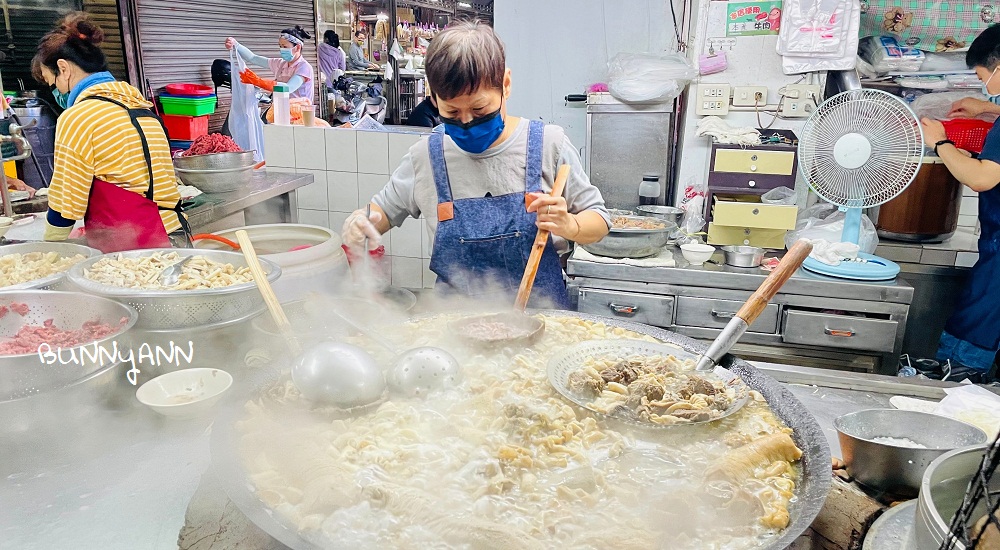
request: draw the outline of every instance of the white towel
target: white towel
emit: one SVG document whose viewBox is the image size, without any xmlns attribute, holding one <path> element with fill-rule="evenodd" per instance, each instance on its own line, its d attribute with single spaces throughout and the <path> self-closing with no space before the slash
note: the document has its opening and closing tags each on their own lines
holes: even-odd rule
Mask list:
<svg viewBox="0 0 1000 550">
<path fill-rule="evenodd" d="M 857 258 L 860 249 L 857 244 L 844 242 L 832 243 L 822 239 L 810 240 L 814 248 L 809 256 L 827 265 L 836 266 L 840 265 L 842 260 L 852 260 Z"/>
<path fill-rule="evenodd" d="M 642 258 L 621 258 L 623 259 L 597 256 L 588 252 L 579 246 L 575 248 L 574 259 L 599 263 L 620 264 L 638 267 L 675 267 L 676 264 L 674 260 L 671 248 L 663 248 L 658 255 Z"/>
<path fill-rule="evenodd" d="M 720 118 L 715 116 L 709 116 L 699 121 L 696 134 L 699 136 L 707 136 L 713 138 L 717 144 L 734 144 L 744 146 L 755 146 L 761 144 L 761 137 L 759 131 L 753 128 L 748 127 L 734 128 Z"/>
<path fill-rule="evenodd" d="M 184 185 L 178 184 L 178 190 L 182 199 L 189 199 L 204 194 L 201 190 L 193 186 Z"/>
</svg>

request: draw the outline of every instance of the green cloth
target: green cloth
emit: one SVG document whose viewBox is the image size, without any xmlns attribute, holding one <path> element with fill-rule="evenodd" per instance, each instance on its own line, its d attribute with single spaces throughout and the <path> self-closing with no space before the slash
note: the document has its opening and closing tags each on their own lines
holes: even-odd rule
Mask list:
<svg viewBox="0 0 1000 550">
<path fill-rule="evenodd" d="M 936 0 L 862 0 L 860 36 L 895 36 L 900 43 L 931 52 L 966 50 L 979 33 L 1000 19 L 997 12 L 1000 7 L 992 0 L 977 1 L 963 0 L 944 1 Z"/>
</svg>

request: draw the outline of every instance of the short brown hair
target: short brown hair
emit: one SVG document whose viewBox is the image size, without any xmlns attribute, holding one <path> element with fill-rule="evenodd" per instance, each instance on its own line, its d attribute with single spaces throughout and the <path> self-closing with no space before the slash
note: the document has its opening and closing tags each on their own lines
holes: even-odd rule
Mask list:
<svg viewBox="0 0 1000 550">
<path fill-rule="evenodd" d="M 41 70 L 42 66 L 48 67 L 53 73 L 58 73 L 57 60 L 62 59 L 74 63 L 87 73 L 94 73 L 108 70 L 105 54 L 100 47 L 105 37 L 102 29 L 90 20 L 87 14 L 79 12 L 69 14 L 57 24 L 56 28 L 48 33 L 40 40 L 37 52 L 32 61 L 32 72 L 35 79 L 44 84 L 44 80 Z"/>
<path fill-rule="evenodd" d="M 451 25 L 434 37 L 427 50 L 425 61 L 425 71 L 428 83 L 436 97 L 446 100 L 474 92 L 484 86 L 491 89 L 502 88 L 506 66 L 505 61 L 505 49 L 503 43 L 489 25 L 476 21 L 461 21 Z"/>
</svg>

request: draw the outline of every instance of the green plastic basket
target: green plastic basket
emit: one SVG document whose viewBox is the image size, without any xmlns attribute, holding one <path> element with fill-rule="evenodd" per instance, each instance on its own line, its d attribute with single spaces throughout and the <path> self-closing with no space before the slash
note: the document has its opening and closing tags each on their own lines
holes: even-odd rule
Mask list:
<svg viewBox="0 0 1000 550">
<path fill-rule="evenodd" d="M 216 109 L 217 101 L 217 96 L 212 96 L 201 98 L 181 98 L 161 95 L 159 99 L 163 109 L 163 114 L 195 117 L 214 114 Z"/>
</svg>

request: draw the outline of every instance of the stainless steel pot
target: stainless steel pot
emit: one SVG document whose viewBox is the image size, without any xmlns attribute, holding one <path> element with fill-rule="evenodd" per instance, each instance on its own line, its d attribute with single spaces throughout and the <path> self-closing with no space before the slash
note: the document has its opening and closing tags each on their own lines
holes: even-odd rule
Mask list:
<svg viewBox="0 0 1000 550">
<path fill-rule="evenodd" d="M 871 409 L 848 414 L 837 418 L 834 423 L 849 474 L 864 485 L 896 495 L 907 497 L 917 496 L 925 469 L 937 458 L 951 450 L 961 447 L 983 444 L 987 441 L 987 435 L 980 429 L 960 421 L 934 414 L 892 409 Z M 877 442 L 872 440 L 879 437 L 901 438 L 923 445 L 927 448 L 913 448 Z"/>
<path fill-rule="evenodd" d="M 670 206 L 652 205 L 642 205 L 635 208 L 638 215 L 653 217 L 677 224 L 679 224 L 680 217 L 683 213 L 682 209 Z"/>
<path fill-rule="evenodd" d="M 765 253 L 764 249 L 751 246 L 724 246 L 722 249 L 724 253 L 725 263 L 730 266 L 748 268 L 752 268 L 760 266 Z"/>
<path fill-rule="evenodd" d="M 969 482 L 978 471 L 987 446 L 981 445 L 951 451 L 940 456 L 931 463 L 926 470 L 921 482 L 912 540 L 917 550 L 938 550 L 949 532 L 951 520 L 962 504 Z M 989 485 L 990 493 L 1000 492 L 1000 476 L 993 476 Z M 956 541 L 949 547 L 953 550 L 967 550 L 964 543 Z M 972 514 L 972 522 L 976 521 L 986 513 L 985 505 L 981 510 Z"/>
<path fill-rule="evenodd" d="M 182 183 L 196 187 L 206 193 L 221 193 L 235 191 L 250 184 L 253 178 L 253 165 L 244 167 L 221 169 L 191 170 L 175 167 L 175 172 Z"/>
<path fill-rule="evenodd" d="M 823 506 L 831 485 L 830 466 L 830 453 L 825 435 L 813 416 L 785 387 L 742 360 L 727 354 L 720 364 L 742 378 L 749 387 L 761 393 L 777 416 L 793 430 L 792 436 L 796 444 L 803 452 L 801 462 L 802 476 L 795 490 L 796 498 L 789 509 L 790 523 L 780 536 L 761 546 L 760 550 L 777 550 L 787 548 L 809 527 Z M 242 407 L 232 407 L 224 412 L 213 424 L 211 446 L 213 470 L 223 483 L 230 499 L 252 522 L 283 544 L 295 550 L 316 550 L 320 547 L 304 538 L 294 527 L 283 524 L 278 518 L 253 492 L 254 485 L 246 476 L 237 453 L 240 437 L 234 425 L 242 416 Z M 533 311 L 529 313 L 568 316 L 598 322 L 648 335 L 665 342 L 675 344 L 693 353 L 702 354 L 707 350 L 706 345 L 684 336 L 647 325 L 594 315 L 563 311 Z M 277 364 L 275 368 L 263 369 L 249 381 L 247 399 L 251 399 L 278 381 L 287 379 L 287 366 Z"/>
<path fill-rule="evenodd" d="M 657 229 L 628 229 L 612 228 L 602 240 L 595 243 L 581 245 L 585 250 L 595 255 L 616 258 L 640 258 L 656 255 L 667 243 L 670 236 L 677 227 L 676 224 L 658 219 L 653 220 L 664 224 L 664 227 Z M 648 220 L 652 218 L 635 216 L 631 218 Z"/>
<path fill-rule="evenodd" d="M 228 153 L 218 153 L 177 157 L 173 159 L 175 167 L 184 170 L 224 170 L 242 168 L 255 165 L 254 151 L 246 151 L 248 152 Z"/>
</svg>

